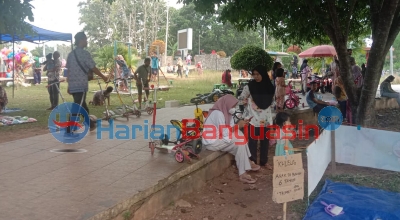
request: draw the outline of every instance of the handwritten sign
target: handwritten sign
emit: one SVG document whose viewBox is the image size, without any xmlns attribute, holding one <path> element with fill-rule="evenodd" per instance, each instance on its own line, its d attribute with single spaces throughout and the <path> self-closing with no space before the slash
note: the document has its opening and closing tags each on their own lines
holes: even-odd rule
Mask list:
<svg viewBox="0 0 400 220">
<path fill-rule="evenodd" d="M 277 203 L 284 203 L 304 198 L 304 172 L 301 154 L 292 154 L 294 155 L 282 156 L 275 156 L 274 159 L 273 187 L 273 201 Z"/>
</svg>

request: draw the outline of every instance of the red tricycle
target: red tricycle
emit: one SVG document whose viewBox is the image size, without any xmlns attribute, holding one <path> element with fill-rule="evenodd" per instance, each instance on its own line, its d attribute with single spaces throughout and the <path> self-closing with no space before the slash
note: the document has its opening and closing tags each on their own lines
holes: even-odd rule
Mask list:
<svg viewBox="0 0 400 220">
<path fill-rule="evenodd" d="M 289 81 L 289 82 L 286 88 L 286 95 L 288 95 L 289 96 L 287 100 L 285 101 L 284 106 L 285 107 L 289 109 L 292 109 L 299 106 L 301 98 L 297 95 L 295 94 L 301 92 L 297 90 L 294 90 L 292 85 L 292 81 Z M 303 109 L 304 107 L 304 102 L 303 104 Z"/>
</svg>

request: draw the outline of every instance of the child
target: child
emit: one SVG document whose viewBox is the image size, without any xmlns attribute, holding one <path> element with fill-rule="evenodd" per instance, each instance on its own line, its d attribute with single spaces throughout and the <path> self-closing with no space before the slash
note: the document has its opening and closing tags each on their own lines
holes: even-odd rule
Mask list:
<svg viewBox="0 0 400 220">
<path fill-rule="evenodd" d="M 284 70 L 281 68 L 280 68 L 276 70 L 276 83 L 275 81 L 276 89 L 275 93 L 276 101 L 276 107 L 277 105 L 276 111 L 279 112 L 283 112 L 285 93 L 286 93 L 285 88 L 286 88 L 284 74 Z"/>
<path fill-rule="evenodd" d="M 0 113 L 2 113 L 8 103 L 8 100 L 6 91 L 0 84 Z"/>
<path fill-rule="evenodd" d="M 188 78 L 189 70 L 188 64 L 185 68 L 186 78 Z"/>
<path fill-rule="evenodd" d="M 282 156 L 286 155 L 285 151 L 285 147 L 287 147 L 288 153 L 288 155 L 293 154 L 293 147 L 289 139 L 290 139 L 292 134 L 288 133 L 288 128 L 285 129 L 285 133 L 282 128 L 286 125 L 291 125 L 290 119 L 290 115 L 284 112 L 278 112 L 275 119 L 275 124 L 279 126 L 280 128 L 279 132 L 280 132 L 279 138 L 277 141 L 275 152 L 275 156 Z"/>
<path fill-rule="evenodd" d="M 123 80 L 123 82 L 124 86 L 122 90 L 124 91 L 128 91 L 128 84 L 126 79 L 132 76 L 131 72 L 128 67 L 122 55 L 118 55 L 115 59 L 118 65 L 122 68 L 122 72 L 121 77 Z"/>
<path fill-rule="evenodd" d="M 88 103 L 97 106 L 102 106 L 104 103 L 106 98 L 108 102 L 108 106 L 110 106 L 110 95 L 113 90 L 113 87 L 109 86 L 105 91 L 98 91 L 94 94 L 93 99 L 94 100 Z"/>
</svg>

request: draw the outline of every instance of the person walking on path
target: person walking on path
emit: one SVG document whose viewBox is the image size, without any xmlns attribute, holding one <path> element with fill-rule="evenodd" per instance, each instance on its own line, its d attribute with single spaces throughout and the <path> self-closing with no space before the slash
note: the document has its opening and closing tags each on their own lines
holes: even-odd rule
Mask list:
<svg viewBox="0 0 400 220">
<path fill-rule="evenodd" d="M 84 32 L 79 32 L 74 36 L 75 40 L 75 44 L 76 48 L 68 54 L 66 67 L 68 70 L 68 79 L 67 77 L 68 85 L 68 93 L 73 96 L 74 103 L 81 105 L 87 112 L 89 115 L 89 110 L 88 106 L 86 102 L 86 95 L 88 91 L 88 75 L 89 71 L 94 71 L 92 72 L 100 77 L 106 82 L 108 81 L 107 77 L 103 75 L 97 67 L 90 53 L 84 49 L 87 45 L 87 37 Z"/>
</svg>

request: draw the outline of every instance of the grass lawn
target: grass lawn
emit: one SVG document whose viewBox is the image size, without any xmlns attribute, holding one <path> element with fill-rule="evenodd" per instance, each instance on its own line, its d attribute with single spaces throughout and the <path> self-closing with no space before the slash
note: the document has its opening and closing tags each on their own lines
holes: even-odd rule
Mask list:
<svg viewBox="0 0 400 220">
<path fill-rule="evenodd" d="M 14 94 L 14 98 L 12 98 L 12 87 L 5 87 L 6 89 L 9 101 L 7 108 L 20 108 L 25 111 L 5 114 L 11 116 L 26 116 L 37 119 L 38 122 L 32 123 L 21 124 L 13 126 L 0 126 L 0 132 L 24 132 L 24 129 L 47 129 L 48 118 L 51 111 L 44 110 L 50 107 L 49 95 L 46 88 L 47 82 L 46 82 L 41 85 L 28 87 L 17 87 Z M 176 75 L 168 74 L 167 76 L 168 80 L 173 80 L 173 87 L 168 90 L 170 91 L 161 91 L 157 92 L 157 106 L 161 108 L 165 106 L 165 101 L 172 100 L 179 100 L 181 105 L 188 104 L 191 98 L 195 97 L 195 94 L 211 92 L 215 83 L 220 83 L 221 79 L 221 72 L 209 71 L 204 71 L 203 76 L 198 76 L 196 72 L 190 72 L 189 78 L 177 78 Z M 93 106 L 89 105 L 90 113 L 99 117 L 103 117 L 104 106 Z M 67 83 L 61 83 L 60 88 L 66 102 L 73 102 L 72 96 L 67 93 Z M 120 102 L 116 94 L 111 94 L 111 105 L 110 110 L 120 105 Z M 89 91 L 100 90 L 96 80 L 89 82 Z M 129 95 L 120 95 L 124 103 L 130 105 L 132 104 L 132 100 Z M 165 85 L 168 83 L 162 75 L 160 75 L 160 86 Z M 87 95 L 87 102 L 91 100 L 94 93 L 90 92 Z M 102 81 L 102 89 L 104 90 L 106 85 Z M 133 83 L 131 88 L 136 89 L 134 83 Z M 59 103 L 60 105 L 62 102 L 61 96 Z M 136 100 L 138 95 L 133 95 Z M 152 92 L 150 95 L 152 100 Z"/>
</svg>

